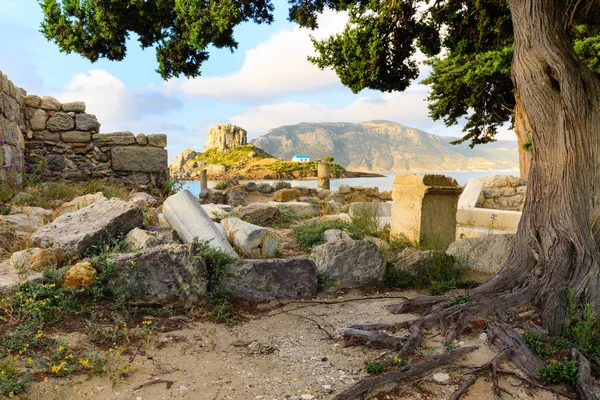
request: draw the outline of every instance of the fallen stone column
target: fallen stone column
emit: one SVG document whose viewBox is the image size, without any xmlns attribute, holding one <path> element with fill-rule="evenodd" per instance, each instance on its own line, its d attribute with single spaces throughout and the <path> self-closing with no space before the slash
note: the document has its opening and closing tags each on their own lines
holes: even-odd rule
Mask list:
<svg viewBox="0 0 600 400">
<path fill-rule="evenodd" d="M 192 243 L 195 237 L 200 241 L 209 241 L 210 246 L 220 249 L 237 258 L 237 254 L 228 242 L 226 237 L 216 228 L 210 216 L 202 208 L 198 203 L 195 197 L 188 191 L 184 190 L 167 198 L 163 205 L 163 215 L 169 224 L 178 234 L 181 240 L 187 243 Z"/>
<path fill-rule="evenodd" d="M 247 257 L 258 258 L 273 257 L 279 247 L 279 239 L 275 233 L 269 229 L 254 225 L 234 217 L 222 219 L 221 224 L 227 233 L 227 237 L 234 246 Z"/>
</svg>

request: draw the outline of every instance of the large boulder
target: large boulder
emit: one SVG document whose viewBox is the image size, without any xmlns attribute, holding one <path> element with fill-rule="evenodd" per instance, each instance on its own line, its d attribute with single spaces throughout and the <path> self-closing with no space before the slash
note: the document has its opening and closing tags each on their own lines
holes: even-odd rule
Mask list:
<svg viewBox="0 0 600 400">
<path fill-rule="evenodd" d="M 315 247 L 312 252 L 311 257 L 317 266 L 318 272 L 334 279 L 340 283 L 339 288 L 346 288 L 376 284 L 383 280 L 385 272 L 385 261 L 378 248 L 374 243 L 364 240 L 337 240 Z"/>
<path fill-rule="evenodd" d="M 259 300 L 282 298 L 304 298 L 311 297 L 317 294 L 318 287 L 316 266 L 314 262 L 308 259 L 261 259 L 259 260 L 241 260 L 234 264 L 229 264 L 226 268 L 228 277 L 227 284 L 235 290 L 238 297 L 246 299 Z"/>
<path fill-rule="evenodd" d="M 178 233 L 180 239 L 185 243 L 191 243 L 196 239 L 202 241 L 208 241 L 212 247 L 221 249 L 232 256 L 238 258 L 237 254 L 228 242 L 226 237 L 215 227 L 211 218 L 200 205 L 195 197 L 188 190 L 183 190 L 167 198 L 163 205 L 163 213 L 164 217 L 172 228 Z"/>
<path fill-rule="evenodd" d="M 261 203 L 253 203 L 239 209 L 237 213 L 241 219 L 256 225 L 263 226 L 271 224 L 276 221 L 280 218 L 280 208 L 267 204 Z"/>
<path fill-rule="evenodd" d="M 115 266 L 115 277 L 112 281 L 117 292 L 126 299 L 139 298 L 163 300 L 196 300 L 205 293 L 207 272 L 206 263 L 197 256 L 196 247 L 192 244 L 166 244 L 160 246 L 148 248 L 138 252 L 118 255 L 112 260 Z"/>
<path fill-rule="evenodd" d="M 221 224 L 225 230 L 230 241 L 238 251 L 248 257 L 255 258 L 273 257 L 279 249 L 279 239 L 277 235 L 269 229 L 252 224 L 235 217 L 230 217 L 222 220 Z"/>
<path fill-rule="evenodd" d="M 204 151 L 214 149 L 218 151 L 222 151 L 239 146 L 247 144 L 247 131 L 241 128 L 241 127 L 230 124 L 226 124 L 222 125 L 216 125 L 211 128 L 205 142 Z"/>
<path fill-rule="evenodd" d="M 32 243 L 44 247 L 59 247 L 66 253 L 76 252 L 81 253 L 99 241 L 113 238 L 121 234 L 126 234 L 134 228 L 142 226 L 143 220 L 142 212 L 136 205 L 117 199 L 113 199 L 98 202 L 86 207 L 59 217 L 51 223 L 40 228 L 31 237 Z"/>
<path fill-rule="evenodd" d="M 513 234 L 505 234 L 501 235 L 489 235 L 477 238 L 471 238 L 459 240 L 452 243 L 445 253 L 453 256 L 466 267 L 474 270 L 491 274 L 495 274 L 500 271 L 503 264 L 507 259 L 512 249 L 514 236 Z"/>
</svg>

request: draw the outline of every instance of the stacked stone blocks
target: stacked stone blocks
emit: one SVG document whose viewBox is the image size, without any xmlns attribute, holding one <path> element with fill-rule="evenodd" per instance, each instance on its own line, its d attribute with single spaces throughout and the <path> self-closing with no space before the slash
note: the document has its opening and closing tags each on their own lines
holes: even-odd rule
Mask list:
<svg viewBox="0 0 600 400">
<path fill-rule="evenodd" d="M 23 100 L 26 93 L 23 89 L 16 87 L 0 70 L 0 183 L 6 183 L 20 185 L 22 178 L 24 139 L 23 134 L 25 127 L 22 111 Z"/>
<path fill-rule="evenodd" d="M 107 178 L 116 183 L 121 183 L 141 185 L 157 184 L 159 180 L 168 180 L 167 136 L 163 134 L 138 135 L 128 132 L 100 133 L 100 125 L 95 115 L 86 113 L 86 105 L 82 102 L 74 102 L 62 103 L 53 97 L 29 95 L 22 89 L 17 87 L 0 71 L 0 184 L 9 178 L 20 182 L 24 164 L 26 172 L 31 168 L 42 170 L 45 178 L 52 179 L 81 180 L 91 178 Z"/>
</svg>

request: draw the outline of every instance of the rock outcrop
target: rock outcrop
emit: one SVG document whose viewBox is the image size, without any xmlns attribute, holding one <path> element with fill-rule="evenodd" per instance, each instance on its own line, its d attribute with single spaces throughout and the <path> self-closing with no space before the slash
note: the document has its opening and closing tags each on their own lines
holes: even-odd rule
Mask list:
<svg viewBox="0 0 600 400">
<path fill-rule="evenodd" d="M 513 234 L 505 234 L 501 235 L 489 235 L 479 238 L 471 238 L 454 241 L 449 247 L 446 253 L 453 256 L 466 267 L 474 270 L 491 274 L 495 274 L 499 272 L 503 264 L 508 258 L 512 249 L 514 236 Z"/>
<path fill-rule="evenodd" d="M 224 125 L 216 125 L 211 128 L 205 142 L 204 151 L 215 149 L 219 151 L 223 151 L 238 146 L 247 145 L 247 131 L 238 126 L 230 124 L 226 124 Z"/>
</svg>

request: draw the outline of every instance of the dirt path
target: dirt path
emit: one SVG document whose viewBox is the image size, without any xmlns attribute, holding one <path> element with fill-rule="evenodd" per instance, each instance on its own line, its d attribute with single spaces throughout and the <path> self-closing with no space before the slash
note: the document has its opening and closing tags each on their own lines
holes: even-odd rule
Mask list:
<svg viewBox="0 0 600 400">
<path fill-rule="evenodd" d="M 345 346 L 343 342 L 333 340 L 310 319 L 317 321 L 328 332 L 333 333 L 335 329 L 353 324 L 397 321 L 411 316 L 393 316 L 384 309 L 385 305 L 399 303 L 400 299 L 366 299 L 378 296 L 417 296 L 415 292 L 391 292 L 370 293 L 367 297 L 357 290 L 343 295 L 323 295 L 318 299 L 338 304 L 324 304 L 293 302 L 284 307 L 276 308 L 263 315 L 249 316 L 250 320 L 232 327 L 204 322 L 192 323 L 182 330 L 158 334 L 152 343 L 144 346 L 134 360 L 132 372 L 113 386 L 108 377 L 87 379 L 86 375 L 31 384 L 27 395 L 34 399 L 74 399 L 78 398 L 143 400 L 150 399 L 266 399 L 327 399 L 367 376 L 364 363 L 377 360 L 390 360 L 394 354 L 388 351 L 370 350 L 360 346 Z M 434 382 L 432 375 L 402 387 L 393 394 L 379 395 L 380 399 L 448 399 L 461 379 L 459 373 L 450 371 L 450 379 L 442 384 Z M 513 395 L 504 394 L 504 399 L 557 399 L 555 395 L 528 387 L 515 378 L 500 378 L 500 385 Z M 470 335 L 463 338 L 462 346 L 477 345 L 480 349 L 466 356 L 462 363 L 483 364 L 492 358 L 495 352 L 479 339 L 480 330 L 474 329 Z M 494 399 L 490 378 L 480 378 L 463 400 Z M 426 355 L 445 351 L 440 336 L 434 331 L 425 342 L 422 353 Z M 168 387 L 166 383 L 149 385 L 135 391 L 135 386 L 160 378 L 174 383 Z M 278 303 L 260 305 L 264 309 L 273 308 Z M 340 300 L 364 299 L 343 304 Z"/>
</svg>

